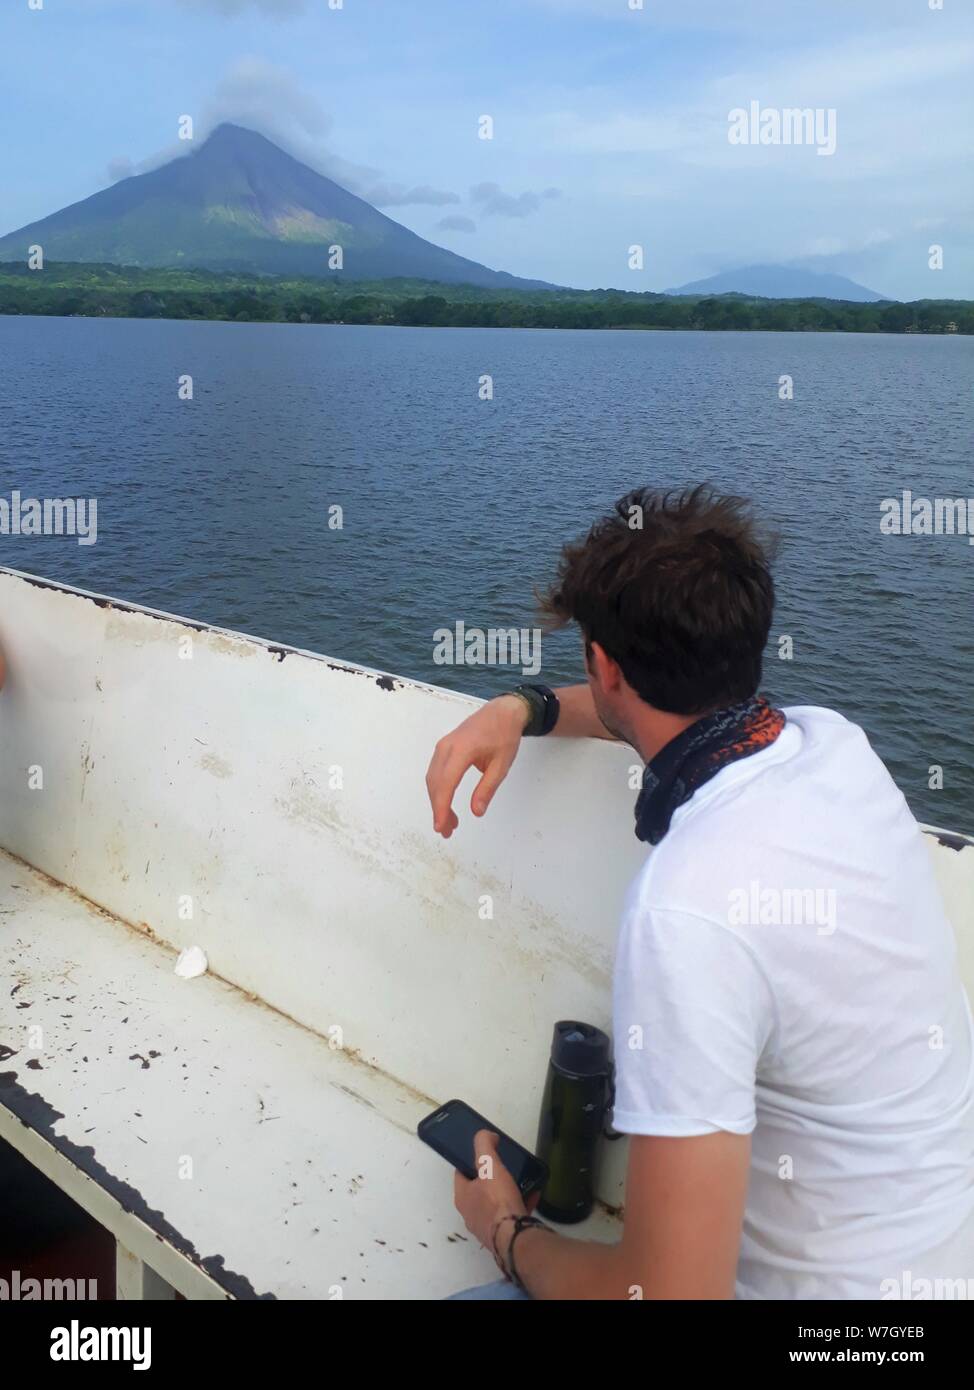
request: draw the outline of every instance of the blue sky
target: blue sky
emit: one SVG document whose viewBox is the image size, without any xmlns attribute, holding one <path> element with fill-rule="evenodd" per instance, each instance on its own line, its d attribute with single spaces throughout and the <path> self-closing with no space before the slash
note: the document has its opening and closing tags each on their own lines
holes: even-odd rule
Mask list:
<svg viewBox="0 0 974 1390">
<path fill-rule="evenodd" d="M 964 0 L 847 0 L 665 0 L 566 0 L 344 0 L 337 10 L 326 0 L 41 0 L 3 1 L 0 33 L 0 233 L 9 231 L 186 148 L 176 140 L 179 117 L 192 114 L 198 138 L 222 118 L 257 127 L 423 236 L 495 268 L 575 286 L 659 290 L 729 268 L 762 262 L 796 263 L 844 274 L 895 298 L 974 297 L 973 185 L 969 155 L 974 119 L 974 3 Z M 728 112 L 756 100 L 763 107 L 835 108 L 837 145 L 831 157 L 806 146 L 734 146 L 728 142 Z M 629 270 L 626 252 L 636 242 L 644 247 L 644 269 Z M 477 139 L 478 117 L 493 118 L 494 139 Z M 929 269 L 929 246 L 942 245 L 944 269 Z"/>
</svg>

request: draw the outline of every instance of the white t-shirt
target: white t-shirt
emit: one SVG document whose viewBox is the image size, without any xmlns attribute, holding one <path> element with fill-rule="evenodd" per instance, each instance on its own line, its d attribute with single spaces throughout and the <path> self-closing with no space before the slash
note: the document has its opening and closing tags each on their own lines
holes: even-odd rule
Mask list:
<svg viewBox="0 0 974 1390">
<path fill-rule="evenodd" d="M 916 1298 L 920 1279 L 974 1279 L 974 1025 L 958 972 L 955 944 L 921 834 L 907 804 L 860 728 L 830 710 L 795 706 L 775 744 L 722 770 L 675 812 L 669 831 L 630 888 L 620 930 L 615 969 L 614 1021 L 617 1080 L 614 1126 L 628 1134 L 689 1136 L 722 1130 L 753 1135 L 751 1174 L 737 1275 L 737 1297 L 767 1299 Z"/>
</svg>

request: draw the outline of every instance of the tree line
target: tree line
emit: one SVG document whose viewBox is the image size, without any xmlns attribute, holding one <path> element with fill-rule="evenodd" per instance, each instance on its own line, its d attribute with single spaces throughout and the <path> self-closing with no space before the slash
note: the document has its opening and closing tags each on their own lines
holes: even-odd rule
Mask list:
<svg viewBox="0 0 974 1390">
<path fill-rule="evenodd" d="M 420 326 L 609 329 L 974 333 L 974 302 L 946 300 L 864 303 L 818 299 L 768 300 L 737 294 L 697 297 L 605 290 L 516 290 L 444 285 L 406 279 L 354 283 L 337 277 L 327 280 L 271 278 L 238 273 L 48 263 L 43 270 L 31 271 L 21 263 L 0 263 L 0 314 L 214 320 L 223 321 Z"/>
</svg>

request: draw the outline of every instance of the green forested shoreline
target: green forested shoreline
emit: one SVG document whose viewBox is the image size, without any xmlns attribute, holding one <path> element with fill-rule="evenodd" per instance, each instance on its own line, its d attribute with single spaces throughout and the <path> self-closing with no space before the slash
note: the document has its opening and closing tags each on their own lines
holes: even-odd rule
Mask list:
<svg viewBox="0 0 974 1390">
<path fill-rule="evenodd" d="M 280 278 L 185 269 L 153 269 L 59 262 L 34 271 L 22 263 L 0 263 L 0 314 L 269 322 L 501 327 L 880 332 L 974 333 L 974 301 L 929 300 L 867 304 L 822 299 L 770 300 L 736 294 L 696 297 L 604 290 L 497 290 L 413 280 L 360 281 Z"/>
</svg>

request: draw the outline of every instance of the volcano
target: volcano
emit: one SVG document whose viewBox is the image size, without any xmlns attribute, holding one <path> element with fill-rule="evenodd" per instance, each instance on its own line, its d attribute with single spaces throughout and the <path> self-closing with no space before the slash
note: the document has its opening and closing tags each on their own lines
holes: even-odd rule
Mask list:
<svg viewBox="0 0 974 1390">
<path fill-rule="evenodd" d="M 221 124 L 198 149 L 148 173 L 130 177 L 75 204 L 0 238 L 0 261 L 26 261 L 30 245 L 41 245 L 46 260 L 151 267 L 187 267 L 258 274 L 313 276 L 354 280 L 404 277 L 496 288 L 550 288 L 545 282 L 521 278 L 485 267 L 421 238 L 351 192 L 297 160 L 259 133 L 231 124 Z M 329 247 L 342 247 L 342 271 L 329 269 Z"/>
</svg>

